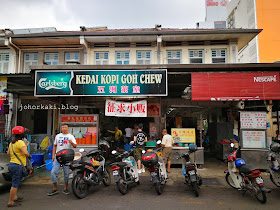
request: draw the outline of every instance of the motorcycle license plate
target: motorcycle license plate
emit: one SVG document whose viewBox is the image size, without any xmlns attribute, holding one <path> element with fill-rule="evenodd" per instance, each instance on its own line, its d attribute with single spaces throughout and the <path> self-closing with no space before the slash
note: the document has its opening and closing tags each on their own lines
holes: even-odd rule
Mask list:
<svg viewBox="0 0 280 210">
<path fill-rule="evenodd" d="M 72 179 L 73 177 L 73 173 L 70 173 L 69 175 L 69 179 Z"/>
<path fill-rule="evenodd" d="M 188 172 L 190 176 L 191 175 L 195 175 L 195 171 L 193 170 Z"/>
<path fill-rule="evenodd" d="M 151 172 L 151 176 L 156 176 L 157 175 L 156 172 Z"/>
<path fill-rule="evenodd" d="M 119 175 L 118 171 L 116 170 L 114 171 L 113 172 L 113 177 L 115 175 Z"/>
<path fill-rule="evenodd" d="M 258 184 L 262 184 L 263 183 L 263 179 L 261 177 L 257 177 L 256 180 L 257 185 Z"/>
</svg>

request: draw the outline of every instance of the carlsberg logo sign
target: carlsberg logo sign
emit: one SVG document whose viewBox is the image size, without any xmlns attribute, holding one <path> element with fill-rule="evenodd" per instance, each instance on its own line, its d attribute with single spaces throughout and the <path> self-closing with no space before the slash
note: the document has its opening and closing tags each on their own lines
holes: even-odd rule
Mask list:
<svg viewBox="0 0 280 210">
<path fill-rule="evenodd" d="M 62 89 L 67 87 L 67 82 L 65 82 L 64 83 L 63 78 L 61 78 L 61 82 L 57 82 L 54 80 L 48 80 L 47 82 L 47 78 L 41 78 L 38 83 L 40 88 L 42 88 L 46 90 L 55 89 Z"/>
</svg>

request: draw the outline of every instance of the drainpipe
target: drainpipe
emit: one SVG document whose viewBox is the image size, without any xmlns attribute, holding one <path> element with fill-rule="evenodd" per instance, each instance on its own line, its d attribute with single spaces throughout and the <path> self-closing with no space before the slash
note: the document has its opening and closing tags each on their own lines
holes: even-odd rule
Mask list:
<svg viewBox="0 0 280 210">
<path fill-rule="evenodd" d="M 157 36 L 157 64 L 161 64 L 161 50 L 162 36 Z"/>
<path fill-rule="evenodd" d="M 21 49 L 13 43 L 11 37 L 9 39 L 9 43 L 15 48 L 19 51 L 18 64 L 17 68 L 17 72 L 15 73 L 20 73 L 20 68 L 21 54 Z"/>
<path fill-rule="evenodd" d="M 87 54 L 89 50 L 89 46 L 87 41 L 86 41 L 84 36 L 80 36 L 80 44 L 83 45 L 84 51 L 84 65 L 85 65 L 89 64 L 87 62 Z"/>
</svg>

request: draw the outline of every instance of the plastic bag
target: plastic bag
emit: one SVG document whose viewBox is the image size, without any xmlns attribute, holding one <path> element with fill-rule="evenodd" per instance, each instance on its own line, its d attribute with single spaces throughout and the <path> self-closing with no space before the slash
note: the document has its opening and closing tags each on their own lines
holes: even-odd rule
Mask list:
<svg viewBox="0 0 280 210">
<path fill-rule="evenodd" d="M 48 147 L 48 137 L 46 136 L 41 143 L 40 146 L 41 149 L 44 150 Z"/>
</svg>

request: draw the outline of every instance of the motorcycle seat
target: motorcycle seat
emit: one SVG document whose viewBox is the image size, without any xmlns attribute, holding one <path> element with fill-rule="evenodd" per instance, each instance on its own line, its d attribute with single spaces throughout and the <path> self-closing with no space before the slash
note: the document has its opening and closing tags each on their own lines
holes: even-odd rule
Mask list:
<svg viewBox="0 0 280 210">
<path fill-rule="evenodd" d="M 186 163 L 186 166 L 195 166 L 195 164 L 193 163 Z"/>
<path fill-rule="evenodd" d="M 250 172 L 256 169 L 257 169 L 257 168 L 251 165 L 245 165 L 238 167 L 238 168 L 241 173 L 247 174 L 246 175 L 250 174 Z"/>
</svg>

